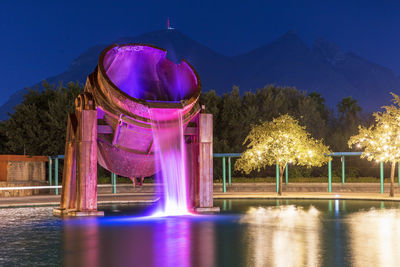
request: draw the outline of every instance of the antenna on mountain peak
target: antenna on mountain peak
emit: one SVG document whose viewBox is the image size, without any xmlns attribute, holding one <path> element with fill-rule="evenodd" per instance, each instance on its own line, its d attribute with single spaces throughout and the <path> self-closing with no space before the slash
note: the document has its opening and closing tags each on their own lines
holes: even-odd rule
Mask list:
<svg viewBox="0 0 400 267">
<path fill-rule="evenodd" d="M 167 19 L 167 30 L 172 30 L 175 29 L 171 26 L 169 16 Z"/>
</svg>

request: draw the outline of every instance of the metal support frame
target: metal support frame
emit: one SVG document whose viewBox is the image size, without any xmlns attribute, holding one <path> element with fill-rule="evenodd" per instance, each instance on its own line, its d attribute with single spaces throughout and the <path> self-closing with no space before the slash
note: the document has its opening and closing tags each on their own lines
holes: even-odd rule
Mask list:
<svg viewBox="0 0 400 267">
<path fill-rule="evenodd" d="M 111 177 L 112 193 L 115 194 L 116 194 L 116 181 L 117 177 L 116 173 L 111 173 Z"/>
<path fill-rule="evenodd" d="M 68 115 L 65 151 L 64 169 L 62 183 L 62 189 L 60 203 L 60 207 L 53 210 L 54 214 L 60 216 L 66 215 L 71 216 L 103 216 L 104 212 L 97 210 L 97 113 L 92 94 L 85 92 L 78 95 L 75 101 L 75 112 Z M 58 156 L 55 160 L 55 184 L 58 185 Z M 56 194 L 58 194 L 58 188 L 56 188 Z"/>
<path fill-rule="evenodd" d="M 223 191 L 225 194 L 226 190 L 226 170 L 225 157 L 222 158 L 222 163 L 223 179 Z"/>
<path fill-rule="evenodd" d="M 228 157 L 228 184 L 230 187 L 231 183 L 231 157 Z"/>
<path fill-rule="evenodd" d="M 384 191 L 384 164 L 381 160 L 380 165 L 380 191 L 383 195 Z"/>
<path fill-rule="evenodd" d="M 332 159 L 331 157 L 328 163 L 328 192 L 332 192 Z"/>
<path fill-rule="evenodd" d="M 288 185 L 288 163 L 286 164 L 285 173 L 285 184 Z"/>
<path fill-rule="evenodd" d="M 398 184 L 400 187 L 400 161 L 398 164 Z"/>
<path fill-rule="evenodd" d="M 59 184 L 58 173 L 59 159 L 63 159 L 64 157 L 64 155 L 58 155 L 56 156 L 49 156 L 49 167 L 48 171 L 49 181 L 49 186 L 52 186 L 53 182 L 53 160 L 54 162 L 54 179 L 55 189 L 54 193 L 57 195 L 59 194 Z"/>
<path fill-rule="evenodd" d="M 49 156 L 49 166 L 48 164 L 49 168 L 48 171 L 49 181 L 49 185 L 52 186 L 52 157 Z"/>
<path fill-rule="evenodd" d="M 241 155 L 241 153 L 214 153 L 213 156 L 215 158 L 222 158 L 222 175 L 223 191 L 225 194 L 226 190 L 226 183 L 227 185 L 226 176 L 226 172 L 228 171 L 228 185 L 230 186 L 232 182 L 232 173 L 231 158 L 234 157 L 240 157 Z M 227 171 L 226 168 L 226 158 L 228 158 L 228 169 Z"/>
<path fill-rule="evenodd" d="M 55 179 L 55 186 L 58 186 L 58 165 L 59 161 L 57 160 L 59 160 L 57 156 L 55 159 L 55 168 L 54 172 L 56 173 L 54 173 Z M 59 193 L 59 189 L 57 188 L 59 187 L 55 188 L 55 194 L 58 195 Z"/>
<path fill-rule="evenodd" d="M 345 158 L 344 154 L 341 158 L 342 162 L 342 186 L 345 182 Z"/>
<path fill-rule="evenodd" d="M 276 191 L 278 194 L 279 190 L 279 174 L 280 176 L 279 171 L 279 164 L 276 164 Z"/>
<path fill-rule="evenodd" d="M 325 156 L 329 156 L 330 157 L 330 161 L 328 163 L 328 192 L 332 192 L 332 161 L 333 157 L 341 157 L 342 169 L 342 180 L 341 182 L 343 186 L 345 183 L 345 156 L 359 156 L 363 153 L 361 152 L 334 152 L 330 154 L 325 154 Z"/>
</svg>

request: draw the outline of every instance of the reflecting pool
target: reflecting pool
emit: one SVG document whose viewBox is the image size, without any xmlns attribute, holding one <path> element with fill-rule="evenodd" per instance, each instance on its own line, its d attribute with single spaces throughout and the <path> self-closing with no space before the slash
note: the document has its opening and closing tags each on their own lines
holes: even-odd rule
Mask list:
<svg viewBox="0 0 400 267">
<path fill-rule="evenodd" d="M 400 266 L 400 203 L 392 202 L 328 200 L 219 200 L 215 204 L 221 208 L 221 213 L 217 215 L 166 217 L 156 218 L 137 215 L 146 213 L 152 207 L 144 206 L 116 206 L 102 207 L 106 214 L 105 218 L 80 218 L 60 219 L 52 215 L 52 208 L 46 207 L 10 209 L 0 209 L 0 266 L 60 266 L 225 266 Z"/>
</svg>

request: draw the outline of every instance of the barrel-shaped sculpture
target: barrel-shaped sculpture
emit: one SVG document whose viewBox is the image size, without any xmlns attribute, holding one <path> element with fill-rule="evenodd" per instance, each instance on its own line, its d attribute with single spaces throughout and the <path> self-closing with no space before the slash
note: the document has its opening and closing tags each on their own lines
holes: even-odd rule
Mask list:
<svg viewBox="0 0 400 267">
<path fill-rule="evenodd" d="M 147 177 L 156 173 L 158 164 L 154 155 L 152 128 L 152 123 L 149 110 L 153 108 L 166 109 L 177 110 L 182 110 L 184 126 L 200 111 L 198 101 L 201 89 L 201 83 L 195 70 L 186 61 L 176 64 L 166 57 L 167 51 L 151 45 L 137 44 L 111 45 L 102 52 L 97 66 L 94 72 L 88 76 L 84 90 L 93 94 L 98 116 L 98 162 L 104 168 L 119 175 L 127 177 Z M 168 116 L 163 121 L 168 124 Z"/>
</svg>

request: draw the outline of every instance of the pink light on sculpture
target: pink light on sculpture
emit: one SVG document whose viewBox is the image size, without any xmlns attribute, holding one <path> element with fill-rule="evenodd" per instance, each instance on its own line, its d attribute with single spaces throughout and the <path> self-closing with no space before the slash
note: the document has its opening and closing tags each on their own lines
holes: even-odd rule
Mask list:
<svg viewBox="0 0 400 267">
<path fill-rule="evenodd" d="M 129 178 L 134 181 L 155 175 L 163 186 L 159 208 L 156 215 L 163 216 L 190 214 L 189 210 L 200 212 L 214 210 L 212 198 L 212 116 L 208 114 L 200 114 L 199 98 L 201 90 L 201 83 L 194 69 L 184 59 L 179 65 L 167 59 L 165 50 L 151 45 L 138 44 L 111 45 L 101 53 L 98 64 L 94 72 L 88 76 L 83 93 L 75 100 L 75 112 L 68 117 L 66 150 L 65 154 L 62 197 L 60 203 L 60 208 L 55 210 L 55 214 L 88 215 L 101 215 L 97 210 L 97 164 L 117 175 Z"/>
</svg>

